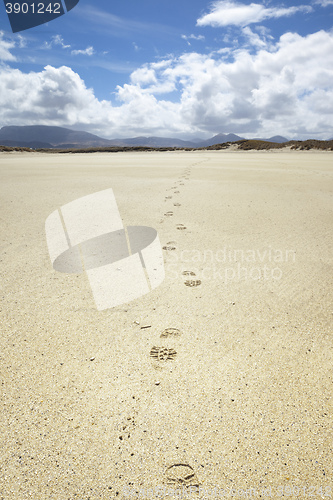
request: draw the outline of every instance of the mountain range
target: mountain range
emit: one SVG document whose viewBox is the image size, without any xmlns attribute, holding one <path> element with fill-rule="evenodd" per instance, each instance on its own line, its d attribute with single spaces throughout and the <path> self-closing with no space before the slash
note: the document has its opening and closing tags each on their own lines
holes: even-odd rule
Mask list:
<svg viewBox="0 0 333 500">
<path fill-rule="evenodd" d="M 162 147 L 193 148 L 207 147 L 222 143 L 239 141 L 245 138 L 234 134 L 218 134 L 206 140 L 197 139 L 194 141 L 186 141 L 174 138 L 158 137 L 139 137 L 108 140 L 87 132 L 71 130 L 66 128 L 53 126 L 36 125 L 34 126 L 5 126 L 0 129 L 0 145 L 15 147 L 27 147 L 33 149 L 45 148 L 52 149 L 58 148 L 62 149 L 69 148 L 96 147 L 110 147 L 114 146 L 127 147 L 141 146 L 158 148 Z M 267 139 L 255 139 L 265 141 L 281 143 L 289 141 L 285 137 L 279 136 L 275 136 Z"/>
</svg>

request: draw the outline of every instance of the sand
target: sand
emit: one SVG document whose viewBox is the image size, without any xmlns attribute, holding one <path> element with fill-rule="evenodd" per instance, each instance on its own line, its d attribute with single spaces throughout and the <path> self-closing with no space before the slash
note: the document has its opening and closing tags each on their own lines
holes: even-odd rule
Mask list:
<svg viewBox="0 0 333 500">
<path fill-rule="evenodd" d="M 271 152 L 202 151 L 194 152 L 83 154 L 2 153 L 0 157 L 1 243 L 0 319 L 1 323 L 1 457 L 0 498 L 7 500 L 119 499 L 152 498 L 152 489 L 165 488 L 159 498 L 258 498 L 263 497 L 330 498 L 332 483 L 332 429 L 333 237 L 332 152 Z M 50 212 L 79 197 L 112 187 L 125 225 L 145 225 L 157 229 L 164 253 L 166 278 L 158 288 L 135 301 L 102 311 L 96 309 L 86 275 L 64 275 L 52 269 L 45 239 L 44 224 Z M 159 347 L 170 349 L 171 359 L 158 361 Z M 166 337 L 160 336 L 167 328 L 179 329 Z"/>
</svg>

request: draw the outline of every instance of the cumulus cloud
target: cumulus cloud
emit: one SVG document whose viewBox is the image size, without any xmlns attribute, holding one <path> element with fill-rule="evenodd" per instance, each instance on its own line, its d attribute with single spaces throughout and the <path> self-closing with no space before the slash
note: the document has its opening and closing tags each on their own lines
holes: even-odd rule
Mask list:
<svg viewBox="0 0 333 500">
<path fill-rule="evenodd" d="M 55 68 L 47 65 L 43 71 L 26 73 L 7 67 L 2 69 L 0 75 L 0 98 L 1 120 L 3 124 L 28 124 L 43 123 L 48 125 L 61 124 L 89 124 L 96 121 L 96 113 L 100 113 L 101 119 L 108 118 L 108 111 L 111 107 L 110 103 L 96 99 L 92 90 L 87 89 L 83 81 L 74 71 L 67 67 Z"/>
<path fill-rule="evenodd" d="M 90 46 L 83 50 L 72 50 L 71 53 L 73 55 L 85 55 L 92 56 L 94 53 L 94 48 L 91 46 Z"/>
<path fill-rule="evenodd" d="M 26 73 L 7 67 L 0 68 L 0 121 L 3 125 L 18 124 L 39 124 L 69 126 L 90 131 L 105 137 L 140 135 L 205 135 L 231 131 L 248 136 L 268 136 L 278 134 L 290 137 L 325 137 L 333 135 L 333 32 L 320 31 L 303 37 L 295 33 L 285 33 L 275 44 L 270 40 L 270 46 L 263 46 L 252 31 L 246 30 L 244 35 L 253 39 L 259 49 L 255 51 L 248 47 L 243 47 L 233 52 L 231 58 L 226 58 L 224 49 L 210 54 L 186 53 L 178 57 L 171 56 L 163 60 L 143 65 L 131 74 L 129 82 L 116 88 L 115 102 L 98 100 L 78 74 L 68 67 L 55 68 L 48 65 L 43 71 Z"/>
<path fill-rule="evenodd" d="M 250 5 L 227 0 L 221 0 L 214 3 L 213 4 L 210 12 L 197 20 L 197 26 L 203 26 L 222 27 L 230 25 L 235 25 L 244 27 L 250 24 L 260 22 L 266 19 L 272 18 L 276 18 L 293 15 L 300 11 L 311 12 L 313 8 L 304 5 L 287 7 L 266 7 L 262 4 L 252 3 Z M 322 0 L 326 2 L 330 0 Z"/>
</svg>

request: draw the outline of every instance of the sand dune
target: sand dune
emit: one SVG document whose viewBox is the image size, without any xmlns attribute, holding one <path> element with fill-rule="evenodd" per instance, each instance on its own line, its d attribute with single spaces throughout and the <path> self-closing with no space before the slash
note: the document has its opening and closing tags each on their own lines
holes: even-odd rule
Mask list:
<svg viewBox="0 0 333 500">
<path fill-rule="evenodd" d="M 1 458 L 0 499 L 125 499 L 150 497 L 152 488 L 166 488 L 160 499 L 178 488 L 189 498 L 240 498 L 281 497 L 282 488 L 286 496 L 328 498 L 332 480 L 332 357 L 333 309 L 332 154 L 328 152 L 301 152 L 283 150 L 271 152 L 222 151 L 97 154 L 0 153 L 1 196 L 1 272 L 0 295 L 1 341 Z M 112 187 L 124 225 L 148 226 L 157 229 L 164 253 L 166 278 L 158 288 L 132 302 L 102 312 L 96 309 L 86 275 L 56 273 L 51 266 L 44 233 L 45 220 L 55 209 L 79 197 Z"/>
</svg>

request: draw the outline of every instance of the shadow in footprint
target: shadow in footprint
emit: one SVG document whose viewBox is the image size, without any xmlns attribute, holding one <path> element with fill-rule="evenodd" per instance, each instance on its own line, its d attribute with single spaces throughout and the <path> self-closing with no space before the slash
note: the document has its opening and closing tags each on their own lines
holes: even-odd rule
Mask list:
<svg viewBox="0 0 333 500">
<path fill-rule="evenodd" d="M 199 487 L 199 482 L 197 478 L 193 468 L 187 464 L 177 463 L 167 468 L 165 473 L 166 479 L 166 484 L 180 487 L 181 486 L 186 488 L 193 487 Z"/>
<path fill-rule="evenodd" d="M 201 284 L 201 280 L 187 280 L 183 283 L 187 286 L 190 287 L 196 287 L 200 285 Z"/>
<path fill-rule="evenodd" d="M 177 353 L 174 349 L 170 348 L 153 346 L 150 352 L 150 356 L 155 360 L 161 362 L 165 362 L 169 360 L 174 360 L 177 354 Z"/>
<path fill-rule="evenodd" d="M 176 250 L 176 247 L 172 245 L 169 245 L 161 247 L 164 249 L 162 250 L 171 251 Z"/>
<path fill-rule="evenodd" d="M 170 327 L 171 328 L 167 328 L 161 333 L 160 337 L 162 338 L 173 337 L 177 337 L 181 335 L 181 331 L 179 329 Z"/>
</svg>

